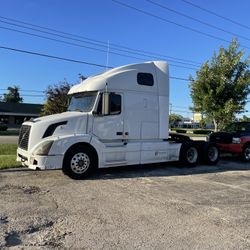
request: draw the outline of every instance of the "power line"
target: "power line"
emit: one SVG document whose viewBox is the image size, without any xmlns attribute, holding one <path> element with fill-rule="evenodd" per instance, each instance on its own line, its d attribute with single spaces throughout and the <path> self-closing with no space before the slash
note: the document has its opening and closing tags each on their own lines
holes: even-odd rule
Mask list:
<svg viewBox="0 0 250 250">
<path fill-rule="evenodd" d="M 95 48 L 87 46 L 74 43 L 52 38 L 45 36 L 39 35 L 32 33 L 15 29 L 6 27 L 0 26 L 0 29 L 3 29 L 16 32 L 19 33 L 32 36 L 35 37 L 43 38 L 44 39 L 53 41 L 65 44 L 89 49 L 101 52 L 107 53 L 107 51 L 105 50 Z M 119 56 L 131 58 L 139 60 L 147 60 L 152 59 L 152 57 L 145 55 L 141 55 L 149 58 L 145 58 L 134 56 L 128 55 L 115 52 L 109 51 L 110 54 L 118 55 Z M 171 64 L 172 66 L 177 67 L 190 69 L 195 70 L 197 70 L 197 68 L 185 66 L 173 64 Z M 177 62 L 176 60 L 176 63 L 184 64 L 184 65 L 189 63 Z M 160 58 L 155 58 L 158 59 Z M 191 65 L 193 64 L 188 64 Z M 138 52 L 137 54 L 139 54 Z"/>
<path fill-rule="evenodd" d="M 30 90 L 20 89 L 20 92 L 26 92 L 39 93 L 44 93 L 47 91 L 34 90 Z"/>
<path fill-rule="evenodd" d="M 45 39 L 57 42 L 66 44 L 80 47 L 90 49 L 97 51 L 103 52 L 107 53 L 105 52 L 107 51 L 99 49 L 95 48 L 82 45 L 81 45 L 74 43 L 61 40 L 57 39 L 44 36 L 35 34 L 33 33 L 28 32 L 6 27 L 0 26 L 1 29 L 3 29 L 16 32 L 19 33 L 28 35 L 36 37 Z"/>
<path fill-rule="evenodd" d="M 45 93 L 45 91 L 37 90 L 33 90 L 19 89 L 20 92 L 27 92 L 40 93 Z M 8 91 L 8 89 L 5 89 L 1 88 L 0 91 Z"/>
<path fill-rule="evenodd" d="M 104 48 L 107 48 L 107 46 L 103 41 L 103 44 L 99 44 L 95 42 L 88 42 L 81 39 L 78 39 L 63 35 L 59 35 L 51 32 L 43 31 L 39 29 L 32 28 L 21 25 L 8 22 L 0 20 L 1 23 L 5 23 L 6 24 L 15 26 L 20 27 L 26 29 L 32 30 L 38 32 L 44 33 L 49 35 L 56 36 L 62 38 L 71 40 L 96 46 Z M 109 45 L 110 49 L 119 51 L 127 53 L 134 54 L 141 56 L 152 57 L 153 54 L 151 53 L 143 52 L 145 53 L 139 52 L 135 52 L 135 50 L 131 49 L 122 49 L 111 47 Z M 29 35 L 36 36 L 37 36 L 41 38 L 50 39 L 50 38 L 42 36 L 39 36 L 33 33 L 29 33 L 23 32 L 19 30 L 12 29 L 4 27 L 2 27 L 0 28 L 5 29 L 13 31 L 18 32 Z M 197 66 L 197 62 L 196 65 L 195 65 L 192 63 L 186 63 L 177 61 L 172 59 L 168 59 L 168 61 L 171 61 L 177 63 L 190 65 L 192 66 Z M 93 48 L 84 46 L 84 48 L 91 49 L 95 49 Z M 106 52 L 108 51 L 104 50 L 97 50 L 103 52 L 107 53 Z M 78 46 L 80 45 L 69 43 L 71 45 Z M 59 42 L 62 40 L 54 40 L 53 41 Z M 162 57 L 167 58 L 167 57 L 163 55 Z M 119 55 L 121 54 L 117 54 L 115 55 Z"/>
<path fill-rule="evenodd" d="M 89 44 L 96 46 L 103 47 L 107 48 L 107 44 L 105 42 L 73 34 L 60 31 L 41 26 L 35 25 L 17 20 L 4 17 L 0 16 L 0 19 L 2 19 L 15 22 L 20 23 L 31 26 L 32 27 L 37 27 L 35 28 L 36 29 L 25 26 L 0 20 L 0 22 L 10 25 L 12 25 L 23 28 L 32 30 L 34 31 L 43 33 L 71 40 Z M 193 66 L 197 66 L 198 63 L 199 67 L 201 63 L 196 62 L 192 60 L 190 60 L 174 57 L 161 54 L 153 52 L 149 52 L 144 50 L 134 49 L 124 46 L 112 43 L 109 43 L 110 47 L 114 50 L 115 50 L 127 53 L 141 55 L 145 56 L 150 57 L 154 56 L 155 58 L 160 56 L 161 57 L 168 58 L 168 61 L 171 61 L 183 64 L 189 64 Z M 54 33 L 41 30 L 42 29 L 52 31 Z M 73 38 L 71 37 L 76 37 L 79 39 Z M 59 33 L 59 34 L 55 34 L 54 32 Z M 177 60 L 181 60 L 181 62 L 179 61 L 175 61 Z M 84 39 L 88 41 L 81 40 Z M 101 52 L 107 52 L 105 51 L 107 50 L 103 51 Z M 13 30 L 11 31 L 15 31 L 17 30 Z M 62 35 L 58 35 L 60 34 L 64 34 Z M 87 47 L 90 49 L 92 48 Z M 30 32 L 29 35 L 31 35 Z M 195 63 L 196 65 L 193 64 Z"/>
<path fill-rule="evenodd" d="M 177 77 L 172 76 L 168 78 L 178 80 L 185 81 L 191 81 L 189 79 Z"/>
<path fill-rule="evenodd" d="M 45 95 L 38 95 L 26 94 L 22 94 L 21 97 L 23 96 L 26 97 L 45 97 Z"/>
<path fill-rule="evenodd" d="M 106 67 L 108 66 L 99 64 L 83 61 L 82 61 L 74 59 L 67 58 L 51 55 L 40 53 L 32 51 L 23 50 L 15 48 L 8 47 L 2 46 L 0 46 L 0 49 L 3 49 L 11 51 L 23 53 L 33 55 L 50 58 L 53 59 L 61 60 L 71 62 L 84 64 L 88 65 L 93 66 L 104 68 L 108 68 Z M 174 76 L 169 76 L 170 79 L 172 79 L 184 81 L 189 81 L 189 79 L 182 78 Z M 110 69 L 115 68 L 113 67 L 107 67 Z M 22 90 L 25 91 L 30 91 L 31 93 L 31 90 Z"/>
<path fill-rule="evenodd" d="M 178 15 L 192 20 L 207 26 L 223 32 L 234 36 L 238 36 L 240 38 L 244 39 L 248 41 L 250 41 L 250 39 L 246 37 L 230 31 L 224 29 L 216 26 L 212 24 L 205 22 L 197 18 L 195 18 L 191 16 L 187 15 L 184 13 L 177 11 L 159 3 L 155 2 L 151 0 L 144 0 L 151 3 L 152 4 L 161 8 L 169 11 Z"/>
<path fill-rule="evenodd" d="M 133 10 L 144 14 L 145 15 L 149 16 L 154 18 L 174 25 L 185 29 L 191 31 L 205 36 L 211 38 L 225 42 L 230 43 L 231 41 L 225 39 L 208 33 L 192 28 L 185 25 L 180 24 L 162 17 L 159 16 L 152 13 L 135 7 L 124 3 L 117 0 L 111 0 L 114 2 L 122 6 Z M 248 49 L 250 49 L 250 47 L 245 46 L 241 46 Z"/>
<path fill-rule="evenodd" d="M 21 97 L 45 97 L 45 95 L 39 95 L 25 94 L 21 94 Z M 0 95 L 3 94 L 5 93 L 1 93 Z"/>
<path fill-rule="evenodd" d="M 192 6 L 208 13 L 215 16 L 230 22 L 241 27 L 245 28 L 249 30 L 250 28 L 250 27 L 244 24 L 238 22 L 226 17 L 212 11 L 202 7 L 196 4 L 190 2 L 186 0 L 180 0 Z"/>
<path fill-rule="evenodd" d="M 9 47 L 1 46 L 0 45 L 0 49 L 3 49 L 17 52 L 24 53 L 28 54 L 33 55 L 44 57 L 55 59 L 71 62 L 83 64 L 104 68 L 106 68 L 106 65 L 104 65 L 93 63 L 77 60 L 68 58 L 60 57 L 52 55 L 45 54 L 31 51 L 23 50 Z M 107 67 L 110 68 L 112 67 Z"/>
<path fill-rule="evenodd" d="M 184 62 L 188 62 L 191 63 L 189 62 L 196 64 L 198 66 L 200 66 L 202 63 L 196 61 L 180 58 L 175 57 L 167 55 L 159 54 L 161 53 L 151 52 L 147 51 L 138 49 L 133 49 L 125 46 L 119 45 L 113 44 L 115 43 L 110 43 L 110 45 L 122 47 L 128 49 L 132 51 L 136 51 L 149 54 L 150 55 L 158 56 L 163 57 L 167 59 L 169 62 L 169 58 L 172 59 L 176 60 L 180 60 Z"/>
</svg>

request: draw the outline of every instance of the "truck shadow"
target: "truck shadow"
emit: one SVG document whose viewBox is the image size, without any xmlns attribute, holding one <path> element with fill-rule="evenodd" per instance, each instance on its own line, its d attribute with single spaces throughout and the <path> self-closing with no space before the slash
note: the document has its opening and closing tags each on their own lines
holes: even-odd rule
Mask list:
<svg viewBox="0 0 250 250">
<path fill-rule="evenodd" d="M 212 173 L 216 173 L 232 171 L 250 171 L 250 163 L 245 162 L 241 162 L 238 158 L 229 158 L 222 158 L 216 166 L 202 165 L 198 165 L 195 167 L 189 167 L 191 168 L 181 166 L 177 163 L 166 163 L 156 164 L 138 165 L 126 166 L 113 168 L 103 169 L 99 169 L 94 176 L 87 178 L 88 180 L 105 179 L 116 179 L 129 178 L 152 177 L 160 177 L 175 176 L 192 175 Z"/>
<path fill-rule="evenodd" d="M 140 165 L 135 165 L 119 167 L 112 168 L 98 169 L 95 174 L 91 176 L 79 181 L 89 180 L 93 180 L 118 179 L 133 178 L 152 177 L 162 177 L 175 176 L 192 175 L 212 173 L 216 173 L 232 171 L 250 171 L 250 163 L 241 161 L 236 157 L 223 157 L 216 166 L 202 165 L 198 165 L 195 167 L 189 167 L 182 166 L 178 163 L 173 162 L 167 163 L 148 164 Z M 0 171 L 0 173 L 17 172 L 31 172 L 36 173 L 37 176 L 46 175 L 52 172 L 61 173 L 61 170 L 36 171 L 26 168 L 18 168 L 14 169 L 5 169 Z"/>
</svg>

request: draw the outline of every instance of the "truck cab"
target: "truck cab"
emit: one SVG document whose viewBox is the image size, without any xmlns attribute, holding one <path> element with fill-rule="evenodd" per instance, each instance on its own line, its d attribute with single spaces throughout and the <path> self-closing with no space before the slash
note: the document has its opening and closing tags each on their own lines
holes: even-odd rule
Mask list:
<svg viewBox="0 0 250 250">
<path fill-rule="evenodd" d="M 186 159 L 190 158 L 191 163 L 196 163 L 198 159 L 198 150 L 195 146 L 183 147 L 183 143 L 169 140 L 168 124 L 169 96 L 169 86 L 168 63 L 160 61 L 128 65 L 116 68 L 95 76 L 91 77 L 72 87 L 69 92 L 70 100 L 68 111 L 64 113 L 42 117 L 23 123 L 20 132 L 17 153 L 17 160 L 32 169 L 53 169 L 62 168 L 63 172 L 73 178 L 81 178 L 91 173 L 97 168 L 172 161 L 178 161 L 183 150 Z M 185 152 L 191 149 L 191 153 Z"/>
</svg>

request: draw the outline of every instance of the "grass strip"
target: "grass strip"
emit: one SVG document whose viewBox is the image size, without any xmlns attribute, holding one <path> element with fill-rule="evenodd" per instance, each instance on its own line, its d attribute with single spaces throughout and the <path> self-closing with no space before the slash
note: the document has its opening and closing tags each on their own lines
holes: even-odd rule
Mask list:
<svg viewBox="0 0 250 250">
<path fill-rule="evenodd" d="M 17 145 L 13 144 L 0 144 L 0 156 L 3 155 L 16 155 L 17 147 Z"/>
<path fill-rule="evenodd" d="M 14 168 L 21 167 L 22 167 L 21 163 L 16 161 L 16 155 L 0 155 L 0 169 Z"/>
<path fill-rule="evenodd" d="M 22 166 L 20 162 L 16 162 L 16 155 L 17 145 L 13 144 L 0 144 L 0 169 L 15 168 L 20 167 Z"/>
</svg>

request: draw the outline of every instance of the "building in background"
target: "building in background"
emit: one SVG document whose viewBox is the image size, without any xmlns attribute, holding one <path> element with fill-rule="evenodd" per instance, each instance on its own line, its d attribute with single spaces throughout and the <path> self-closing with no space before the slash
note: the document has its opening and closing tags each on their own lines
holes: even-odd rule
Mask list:
<svg viewBox="0 0 250 250">
<path fill-rule="evenodd" d="M 0 102 L 0 121 L 4 123 L 9 127 L 7 128 L 19 128 L 24 121 L 29 119 L 38 117 L 40 116 L 42 111 L 43 105 L 39 104 L 20 103 Z"/>
</svg>

